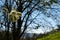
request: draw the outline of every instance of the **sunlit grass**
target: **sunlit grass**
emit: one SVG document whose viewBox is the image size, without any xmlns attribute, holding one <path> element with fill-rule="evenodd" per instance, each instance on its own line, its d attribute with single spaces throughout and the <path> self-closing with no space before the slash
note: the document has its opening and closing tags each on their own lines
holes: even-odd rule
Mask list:
<svg viewBox="0 0 60 40">
<path fill-rule="evenodd" d="M 49 34 L 49 35 L 45 37 L 39 38 L 36 40 L 60 40 L 60 31 L 56 32 L 52 33 L 54 34 Z"/>
</svg>

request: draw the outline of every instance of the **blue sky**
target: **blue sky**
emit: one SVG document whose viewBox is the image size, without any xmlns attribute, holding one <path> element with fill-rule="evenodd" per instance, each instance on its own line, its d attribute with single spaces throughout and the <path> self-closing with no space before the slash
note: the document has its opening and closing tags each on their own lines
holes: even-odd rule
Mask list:
<svg viewBox="0 0 60 40">
<path fill-rule="evenodd" d="M 56 25 L 58 24 L 50 17 L 49 18 L 45 16 L 45 15 L 41 13 L 36 19 L 38 19 L 34 21 L 38 24 L 38 23 L 42 26 L 37 29 L 29 29 L 31 30 L 27 29 L 29 30 L 28 33 L 32 33 L 30 32 L 35 33 L 44 33 L 45 29 L 47 31 L 49 31 L 53 29 L 49 27 L 54 27 L 55 30 L 57 27 Z M 33 26 L 31 25 L 36 26 L 36 24 L 32 24 L 29 26 Z M 37 11 L 32 12 L 35 13 L 37 12 L 38 13 Z M 41 27 L 44 26 L 45 26 L 45 28 Z M 34 13 L 34 15 L 35 15 L 35 14 Z M 34 16 L 33 17 L 34 19 Z M 47 22 L 46 23 L 46 21 L 47 21 Z M 41 22 L 41 23 L 40 24 L 40 22 Z M 49 23 L 50 23 L 50 24 L 49 25 Z"/>
<path fill-rule="evenodd" d="M 0 0 L 0 7 L 2 5 L 3 6 L 4 5 L 4 1 L 6 0 Z"/>
<path fill-rule="evenodd" d="M 55 4 L 54 2 L 51 6 L 52 8 L 56 8 L 56 9 L 48 9 L 46 15 L 47 13 L 50 13 L 51 15 L 50 17 L 48 17 L 39 11 L 38 11 L 37 10 L 33 12 L 34 15 L 32 15 L 33 17 L 34 18 L 35 15 L 36 15 L 36 13 L 40 13 L 40 15 L 36 19 L 38 20 L 35 20 L 36 23 L 39 23 L 40 25 L 47 26 L 44 28 L 43 27 L 39 27 L 38 29 L 36 29 L 35 30 L 33 29 L 32 30 L 30 29 L 30 31 L 27 31 L 31 33 L 32 32 L 32 33 L 43 33 L 46 30 L 46 31 L 49 31 L 53 29 L 49 27 L 54 27 L 55 30 L 57 28 L 57 24 L 60 25 L 60 4 Z M 42 22 L 42 23 L 39 23 L 39 22 Z M 36 25 L 34 24 L 35 27 Z M 31 26 L 32 26 L 32 23 Z M 51 23 L 49 24 L 49 23 Z M 49 14 L 48 14 L 49 15 Z M 52 16 L 53 15 L 53 16 Z M 56 18 L 56 19 L 55 18 Z M 29 30 L 29 29 L 28 30 Z"/>
</svg>

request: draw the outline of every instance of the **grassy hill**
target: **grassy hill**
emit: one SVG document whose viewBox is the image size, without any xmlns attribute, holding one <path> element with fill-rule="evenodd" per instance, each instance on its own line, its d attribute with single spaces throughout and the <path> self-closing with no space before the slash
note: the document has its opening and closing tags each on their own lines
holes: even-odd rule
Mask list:
<svg viewBox="0 0 60 40">
<path fill-rule="evenodd" d="M 41 38 L 36 39 L 38 40 L 60 40 L 60 31 L 56 31 L 58 32 L 54 32 L 50 34 L 48 36 L 44 36 Z"/>
</svg>

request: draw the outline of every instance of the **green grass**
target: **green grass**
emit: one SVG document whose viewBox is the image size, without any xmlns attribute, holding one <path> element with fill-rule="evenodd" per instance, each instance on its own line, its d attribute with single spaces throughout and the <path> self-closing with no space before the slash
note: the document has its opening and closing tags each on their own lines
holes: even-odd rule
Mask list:
<svg viewBox="0 0 60 40">
<path fill-rule="evenodd" d="M 40 38 L 36 39 L 39 40 L 60 40 L 60 31 L 56 32 L 55 32 L 51 34 L 50 34 L 47 36 Z"/>
</svg>

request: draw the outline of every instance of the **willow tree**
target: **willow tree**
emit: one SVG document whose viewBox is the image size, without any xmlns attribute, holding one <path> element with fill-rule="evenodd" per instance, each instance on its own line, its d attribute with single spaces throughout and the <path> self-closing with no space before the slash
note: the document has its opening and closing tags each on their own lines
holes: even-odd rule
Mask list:
<svg viewBox="0 0 60 40">
<path fill-rule="evenodd" d="M 52 8 L 51 7 L 51 4 L 55 3 L 59 3 L 58 2 L 57 0 L 47 0 L 49 1 L 43 0 L 5 0 L 5 2 L 3 6 L 3 10 L 2 8 L 3 12 L 5 19 L 4 18 L 5 22 L 5 25 L 4 23 L 6 30 L 6 37 L 7 35 L 6 40 L 9 40 L 9 28 L 11 28 L 11 31 L 13 35 L 13 40 L 20 40 L 20 39 L 29 25 L 35 20 L 38 15 L 40 15 L 40 13 L 39 13 L 32 19 L 30 19 L 31 16 L 33 11 L 37 10 L 42 11 L 43 11 L 44 15 L 45 13 L 47 8 Z M 39 26 L 35 27 L 38 28 L 38 27 Z M 12 26 L 11 24 L 12 22 Z M 47 6 L 48 6 L 49 7 L 47 7 Z M 23 15 L 23 13 L 24 13 L 24 14 Z M 28 22 L 29 22 L 29 23 L 28 24 Z M 10 25 L 11 25 L 11 26 L 10 27 Z M 23 29 L 22 30 L 22 28 L 23 28 Z"/>
</svg>

